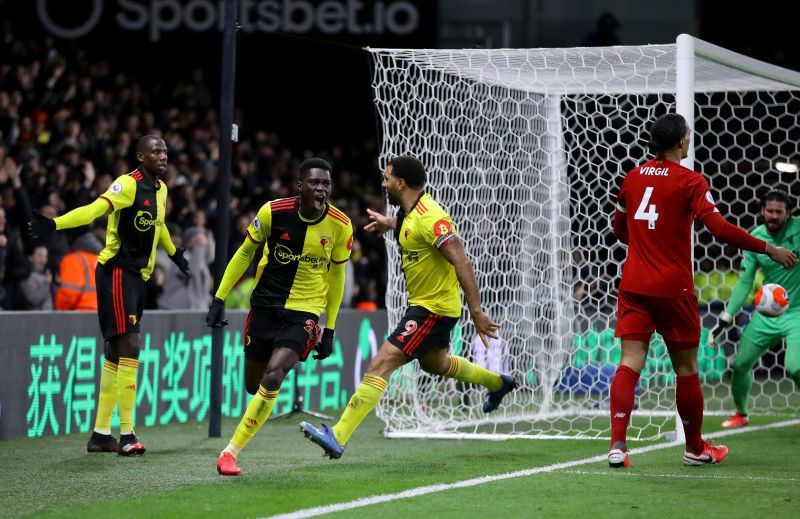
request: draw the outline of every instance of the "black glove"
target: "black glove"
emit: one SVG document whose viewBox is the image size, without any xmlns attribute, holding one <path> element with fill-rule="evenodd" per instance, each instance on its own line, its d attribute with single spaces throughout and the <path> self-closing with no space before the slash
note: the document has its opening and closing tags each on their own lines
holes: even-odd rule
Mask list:
<svg viewBox="0 0 800 519">
<path fill-rule="evenodd" d="M 333 352 L 333 347 L 335 331 L 331 329 L 325 328 L 322 334 L 320 342 L 316 344 L 315 349 L 317 353 L 313 355 L 313 358 L 317 360 L 321 360 L 330 356 Z"/>
<path fill-rule="evenodd" d="M 719 316 L 717 325 L 713 328 L 708 337 L 708 343 L 713 346 L 719 344 L 726 334 L 727 330 L 734 321 L 733 316 L 723 311 Z"/>
<path fill-rule="evenodd" d="M 187 261 L 184 256 L 184 253 L 186 249 L 182 247 L 178 247 L 173 255 L 169 256 L 171 260 L 180 270 L 184 275 L 189 276 L 190 274 L 189 265 Z"/>
<path fill-rule="evenodd" d="M 214 328 L 220 328 L 228 325 L 228 320 L 224 318 L 224 301 L 216 297 L 214 297 L 210 305 L 206 318 L 206 326 Z"/>
<path fill-rule="evenodd" d="M 54 220 L 34 210 L 33 213 L 33 220 L 27 222 L 26 225 L 27 231 L 30 237 L 34 239 L 44 238 L 53 234 L 56 232 L 56 225 Z"/>
</svg>

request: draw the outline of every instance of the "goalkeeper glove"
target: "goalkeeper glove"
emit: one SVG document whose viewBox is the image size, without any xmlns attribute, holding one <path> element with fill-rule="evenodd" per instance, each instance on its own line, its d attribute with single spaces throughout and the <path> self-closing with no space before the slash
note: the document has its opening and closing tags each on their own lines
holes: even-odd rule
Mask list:
<svg viewBox="0 0 800 519">
<path fill-rule="evenodd" d="M 33 211 L 33 220 L 27 222 L 26 226 L 29 236 L 34 239 L 44 238 L 53 234 L 56 232 L 56 225 L 53 219 L 41 214 L 37 211 Z"/>
<path fill-rule="evenodd" d="M 733 315 L 723 311 L 719 316 L 717 325 L 711 331 L 708 338 L 708 343 L 713 346 L 717 346 L 719 341 L 727 332 L 727 330 L 733 322 Z"/>
<path fill-rule="evenodd" d="M 206 326 L 214 328 L 220 328 L 228 325 L 228 320 L 224 319 L 224 300 L 214 297 L 210 305 L 206 318 Z"/>
<path fill-rule="evenodd" d="M 169 256 L 170 260 L 175 264 L 184 275 L 189 276 L 190 274 L 189 266 L 188 262 L 184 256 L 184 253 L 186 249 L 182 247 L 178 247 L 173 255 Z"/>
<path fill-rule="evenodd" d="M 322 334 L 320 342 L 316 344 L 315 349 L 317 353 L 313 355 L 313 358 L 317 360 L 322 360 L 328 357 L 332 354 L 335 331 L 331 329 L 325 328 Z"/>
</svg>

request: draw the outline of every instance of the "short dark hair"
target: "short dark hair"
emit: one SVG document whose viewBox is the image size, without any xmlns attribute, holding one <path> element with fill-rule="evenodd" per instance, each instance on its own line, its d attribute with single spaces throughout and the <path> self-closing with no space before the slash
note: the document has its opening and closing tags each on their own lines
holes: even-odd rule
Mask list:
<svg viewBox="0 0 800 519">
<path fill-rule="evenodd" d="M 787 211 L 791 211 L 791 207 L 790 198 L 788 194 L 785 190 L 778 188 L 772 188 L 763 195 L 760 202 L 761 210 L 765 208 L 767 202 L 771 201 L 775 201 L 782 202 L 785 204 Z"/>
<path fill-rule="evenodd" d="M 158 140 L 162 140 L 162 138 L 156 135 L 151 134 L 140 137 L 137 141 L 136 146 L 136 153 L 143 153 L 146 147 L 150 142 Z"/>
<path fill-rule="evenodd" d="M 671 149 L 678 145 L 679 141 L 684 138 L 688 127 L 685 119 L 682 115 L 675 113 L 668 113 L 658 118 L 650 127 L 650 139 L 647 146 L 655 153 L 663 152 Z"/>
<path fill-rule="evenodd" d="M 320 169 L 328 171 L 330 173 L 332 169 L 331 165 L 325 160 L 321 158 L 316 157 L 312 157 L 305 160 L 301 162 L 298 168 L 299 172 L 299 176 L 302 177 L 312 169 Z"/>
<path fill-rule="evenodd" d="M 423 188 L 427 180 L 427 175 L 424 166 L 420 160 L 410 155 L 406 155 L 396 157 L 387 164 L 392 167 L 392 175 L 404 180 L 409 187 L 414 188 Z"/>
</svg>

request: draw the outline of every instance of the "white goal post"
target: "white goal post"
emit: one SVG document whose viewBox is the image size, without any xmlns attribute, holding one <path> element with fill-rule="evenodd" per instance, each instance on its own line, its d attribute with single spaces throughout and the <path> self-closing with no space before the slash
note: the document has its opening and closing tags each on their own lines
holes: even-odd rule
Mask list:
<svg viewBox="0 0 800 519">
<path fill-rule="evenodd" d="M 502 325 L 502 343 L 488 353 L 473 348 L 474 329 L 466 309 L 452 337 L 451 348 L 460 355 L 510 373 L 522 384 L 493 414 L 482 414 L 483 389 L 423 373 L 414 362 L 395 373 L 377 411 L 388 437 L 469 438 L 608 438 L 608 386 L 619 359 L 619 342 L 613 339 L 617 284 L 625 250 L 610 234 L 614 197 L 623 174 L 646 159 L 647 128 L 654 119 L 671 110 L 683 114 L 693 128 L 694 149 L 684 164 L 704 173 L 722 212 L 728 219 L 750 230 L 756 225 L 758 195 L 774 184 L 792 185 L 797 174 L 781 174 L 772 167 L 776 160 L 797 160 L 800 141 L 800 74 L 749 58 L 683 34 L 675 44 L 589 48 L 468 50 L 369 49 L 374 64 L 373 89 L 382 135 L 381 164 L 402 153 L 421 158 L 429 173 L 428 191 L 451 213 L 475 268 L 485 310 Z M 740 253 L 717 243 L 700 227 L 694 239 L 696 282 L 704 325 L 700 348 L 700 367 L 708 415 L 732 412 L 728 379 L 735 341 L 716 349 L 705 344 L 707 333 L 735 281 Z M 630 439 L 652 439 L 674 429 L 674 376 L 663 342 L 655 335 L 642 377 L 629 433 Z M 796 414 L 800 397 L 784 374 L 781 345 L 767 354 L 756 368 L 751 414 Z M 388 237 L 389 279 L 387 302 L 390 330 L 397 324 L 407 304 L 396 244 Z"/>
</svg>

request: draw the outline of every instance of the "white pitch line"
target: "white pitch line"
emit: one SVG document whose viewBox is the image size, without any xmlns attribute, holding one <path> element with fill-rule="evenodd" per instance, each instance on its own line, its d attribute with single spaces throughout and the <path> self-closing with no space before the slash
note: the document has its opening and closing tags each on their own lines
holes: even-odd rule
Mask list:
<svg viewBox="0 0 800 519">
<path fill-rule="evenodd" d="M 749 481 L 784 482 L 800 482 L 800 478 L 758 477 L 760 476 L 726 476 L 710 474 L 651 474 L 626 471 L 618 471 L 614 474 L 607 471 L 565 470 L 557 472 L 558 474 L 581 475 L 593 475 L 608 476 L 612 474 L 617 477 L 648 478 L 689 479 L 703 479 L 726 480 Z"/>
<path fill-rule="evenodd" d="M 338 503 L 303 509 L 288 513 L 271 516 L 266 519 L 301 519 L 404 499 L 460 488 L 465 488 L 498 481 L 552 472 L 572 467 L 606 461 L 607 453 L 596 456 L 502 474 L 492 475 L 460 481 L 413 488 L 398 493 L 384 494 L 362 498 L 347 502 Z M 789 420 L 761 426 L 749 426 L 738 429 L 728 430 L 704 435 L 704 439 L 710 439 L 735 435 L 739 434 L 783 427 L 800 423 L 800 420 Z M 636 455 L 681 445 L 684 443 L 675 441 L 646 446 L 632 450 L 632 455 Z"/>
</svg>

